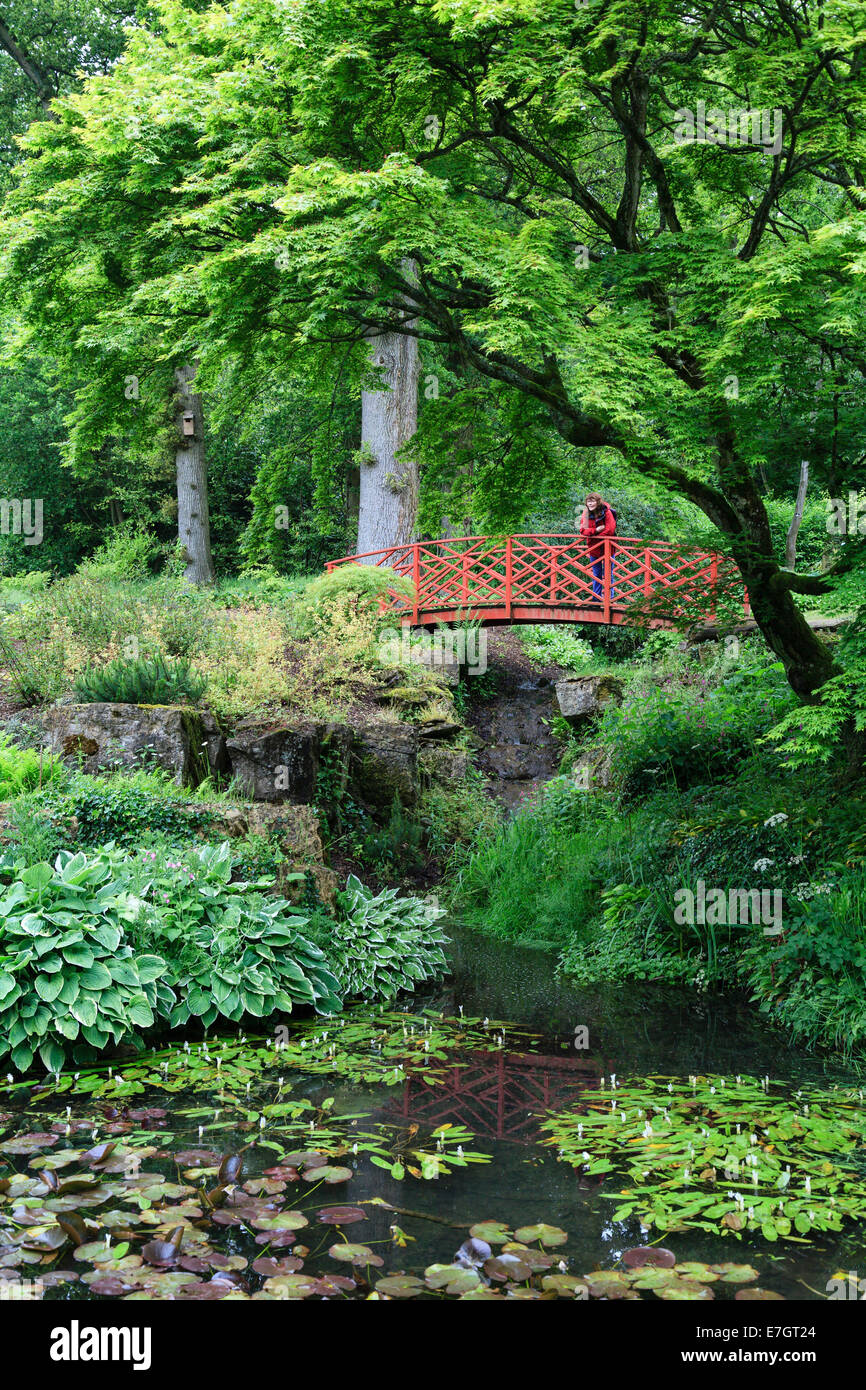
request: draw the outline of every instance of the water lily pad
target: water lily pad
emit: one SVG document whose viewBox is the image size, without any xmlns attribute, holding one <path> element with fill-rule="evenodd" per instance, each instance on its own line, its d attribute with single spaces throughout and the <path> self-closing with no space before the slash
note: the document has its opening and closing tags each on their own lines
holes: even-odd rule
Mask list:
<svg viewBox="0 0 866 1390">
<path fill-rule="evenodd" d="M 303 1269 L 303 1260 L 295 1256 L 286 1256 L 278 1258 L 269 1256 L 262 1256 L 253 1261 L 252 1267 L 254 1271 L 264 1276 L 269 1277 L 285 1274 L 295 1273 Z"/>
<path fill-rule="evenodd" d="M 265 1281 L 264 1290 L 276 1297 L 283 1299 L 302 1299 L 311 1296 L 317 1292 L 317 1281 L 316 1276 L 299 1274 L 286 1274 L 270 1277 Z"/>
<path fill-rule="evenodd" d="M 691 1281 L 707 1284 L 715 1282 L 720 1278 L 719 1274 L 706 1264 L 701 1262 L 684 1262 L 676 1265 L 676 1275 Z"/>
<path fill-rule="evenodd" d="M 470 1227 L 470 1235 L 491 1244 L 503 1244 L 512 1238 L 512 1232 L 503 1224 L 496 1221 L 483 1221 Z"/>
<path fill-rule="evenodd" d="M 305 1169 L 301 1176 L 304 1182 L 316 1182 L 323 1181 L 329 1184 L 336 1184 L 346 1182 L 354 1176 L 353 1170 L 345 1167 L 326 1164 Z"/>
<path fill-rule="evenodd" d="M 205 1282 L 192 1282 L 181 1287 L 178 1291 L 177 1296 L 179 1300 L 216 1301 L 227 1298 L 233 1291 L 233 1284 L 220 1280 Z"/>
<path fill-rule="evenodd" d="M 748 1265 L 739 1265 L 731 1263 L 715 1264 L 709 1267 L 722 1278 L 722 1282 L 733 1283 L 746 1283 L 758 1278 L 758 1271 Z"/>
<path fill-rule="evenodd" d="M 284 1211 L 271 1215 L 256 1214 L 251 1218 L 251 1223 L 255 1229 L 262 1231 L 279 1231 L 290 1230 L 294 1231 L 305 1227 L 309 1224 L 306 1216 L 297 1211 Z M 215 1213 L 215 1220 L 220 1213 Z"/>
<path fill-rule="evenodd" d="M 622 1257 L 625 1265 L 630 1268 L 637 1268 L 647 1265 L 662 1267 L 673 1267 L 676 1263 L 676 1257 L 671 1251 L 661 1247 L 632 1247 L 624 1252 Z"/>
<path fill-rule="evenodd" d="M 382 1267 L 385 1261 L 366 1245 L 357 1243 L 336 1243 L 329 1248 L 328 1253 L 333 1259 L 358 1265 L 373 1265 L 377 1267 Z"/>
<path fill-rule="evenodd" d="M 786 1301 L 784 1296 L 774 1291 L 764 1289 L 757 1287 L 739 1289 L 735 1295 L 735 1301 Z"/>
<path fill-rule="evenodd" d="M 549 1269 L 556 1261 L 556 1256 L 516 1242 L 508 1242 L 502 1247 L 501 1254 L 511 1254 L 516 1255 L 529 1267 L 532 1272 L 539 1272 Z"/>
<path fill-rule="evenodd" d="M 546 1291 L 552 1291 L 560 1297 L 583 1298 L 588 1296 L 588 1288 L 585 1282 L 572 1275 L 559 1273 L 555 1275 L 547 1275 L 542 1280 L 542 1289 Z"/>
<path fill-rule="evenodd" d="M 15 1137 L 0 1144 L 0 1152 L 16 1155 L 24 1155 L 31 1154 L 38 1150 L 49 1148 L 58 1143 L 59 1139 L 58 1135 L 45 1132 L 29 1132 Z"/>
<path fill-rule="evenodd" d="M 484 1263 L 484 1270 L 490 1277 L 499 1281 L 512 1280 L 520 1282 L 529 1278 L 532 1272 L 529 1266 L 518 1255 L 504 1253 L 500 1255 L 492 1257 Z"/>
<path fill-rule="evenodd" d="M 424 1278 L 427 1286 L 433 1289 L 445 1289 L 446 1293 L 455 1295 L 464 1293 L 469 1291 L 481 1282 L 480 1277 L 476 1270 L 462 1265 L 454 1265 L 434 1264 L 427 1267 Z"/>
<path fill-rule="evenodd" d="M 694 1280 L 682 1280 L 678 1279 L 670 1282 L 654 1290 L 657 1296 L 667 1301 L 712 1301 L 715 1296 L 712 1290 L 707 1284 L 698 1282 Z"/>
<path fill-rule="evenodd" d="M 557 1227 L 541 1223 L 534 1225 L 521 1227 L 515 1231 L 515 1237 L 519 1242 L 528 1243 L 538 1240 L 542 1245 L 555 1246 L 565 1243 L 568 1237 L 566 1232 Z"/>
<path fill-rule="evenodd" d="M 357 1287 L 356 1281 L 344 1275 L 334 1274 L 327 1274 L 319 1277 L 317 1281 L 317 1293 L 327 1297 L 334 1293 L 349 1292 Z"/>
<path fill-rule="evenodd" d="M 220 1162 L 220 1156 L 215 1150 L 203 1148 L 189 1148 L 177 1152 L 172 1155 L 173 1161 L 182 1166 L 203 1167 L 211 1167 L 218 1166 Z"/>
<path fill-rule="evenodd" d="M 255 1237 L 256 1244 L 277 1248 L 285 1248 L 294 1246 L 296 1241 L 296 1230 L 286 1230 L 284 1231 L 263 1231 Z"/>
<path fill-rule="evenodd" d="M 367 1214 L 360 1207 L 346 1206 L 332 1206 L 320 1209 L 317 1215 L 317 1219 L 324 1224 L 337 1225 L 353 1224 L 368 1219 Z"/>
<path fill-rule="evenodd" d="M 397 1298 L 407 1298 L 412 1297 L 424 1290 L 424 1282 L 415 1276 L 399 1275 L 397 1276 L 387 1276 L 377 1281 L 375 1292 Z"/>
</svg>

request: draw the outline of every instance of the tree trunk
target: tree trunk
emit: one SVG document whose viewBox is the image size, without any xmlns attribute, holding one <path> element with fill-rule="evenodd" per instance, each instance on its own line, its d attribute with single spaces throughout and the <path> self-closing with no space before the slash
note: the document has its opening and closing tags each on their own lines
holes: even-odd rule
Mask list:
<svg viewBox="0 0 866 1390">
<path fill-rule="evenodd" d="M 801 468 L 794 514 L 786 538 L 785 563 L 787 569 L 794 570 L 796 566 L 796 551 L 798 535 L 802 520 L 809 476 L 809 463 L 804 460 L 801 464 Z"/>
<path fill-rule="evenodd" d="M 790 586 L 791 576 L 782 570 L 775 556 L 767 513 L 747 466 L 738 458 L 731 437 L 723 434 L 718 441 L 718 468 L 729 511 L 717 519 L 713 505 L 703 508 L 730 537 L 732 553 L 746 586 L 753 615 L 768 646 L 783 663 L 789 684 L 801 700 L 812 703 L 818 699 L 820 687 L 835 673 L 832 652 L 812 629 L 795 600 Z"/>
<path fill-rule="evenodd" d="M 357 552 L 361 554 L 411 542 L 414 538 L 418 499 L 418 464 L 412 459 L 397 460 L 394 454 L 414 436 L 417 428 L 419 360 L 417 339 L 397 333 L 385 333 L 370 339 L 371 361 L 379 370 L 386 389 L 362 392 L 362 449 Z"/>
<path fill-rule="evenodd" d="M 196 365 L 188 363 L 177 370 L 176 377 L 178 383 L 176 421 L 179 439 L 176 454 L 176 467 L 178 510 L 178 535 L 185 552 L 186 567 L 184 576 L 188 583 L 198 586 L 211 585 L 216 581 L 211 554 L 207 477 L 204 443 L 204 421 L 201 395 L 191 390 L 196 373 Z"/>
</svg>

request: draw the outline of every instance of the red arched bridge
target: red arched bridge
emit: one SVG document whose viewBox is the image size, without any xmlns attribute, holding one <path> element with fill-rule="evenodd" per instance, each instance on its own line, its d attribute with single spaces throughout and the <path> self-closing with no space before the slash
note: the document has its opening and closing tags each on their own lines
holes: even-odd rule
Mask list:
<svg viewBox="0 0 866 1390">
<path fill-rule="evenodd" d="M 735 565 L 721 554 L 661 543 L 618 537 L 589 542 L 578 535 L 526 534 L 492 537 L 472 537 L 412 543 L 329 561 L 327 571 L 349 563 L 387 566 L 414 583 L 414 600 L 392 590 L 392 608 L 415 627 L 471 619 L 483 624 L 561 622 L 664 625 L 686 615 L 695 621 L 715 621 L 719 604 L 749 613 L 748 599 Z"/>
</svg>

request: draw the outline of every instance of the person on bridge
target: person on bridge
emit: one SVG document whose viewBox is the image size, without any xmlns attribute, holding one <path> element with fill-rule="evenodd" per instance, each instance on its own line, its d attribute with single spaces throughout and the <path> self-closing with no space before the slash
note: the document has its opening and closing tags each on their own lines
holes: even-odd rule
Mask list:
<svg viewBox="0 0 866 1390">
<path fill-rule="evenodd" d="M 593 575 L 593 592 L 596 598 L 601 599 L 603 592 L 604 568 L 604 550 L 603 537 L 616 535 L 617 521 L 616 512 L 596 493 L 589 493 L 586 498 L 579 525 L 579 535 L 588 540 L 595 540 L 596 544 L 590 544 L 588 549 Z M 610 599 L 614 598 L 613 577 L 613 554 L 614 548 L 611 543 L 610 582 Z"/>
</svg>

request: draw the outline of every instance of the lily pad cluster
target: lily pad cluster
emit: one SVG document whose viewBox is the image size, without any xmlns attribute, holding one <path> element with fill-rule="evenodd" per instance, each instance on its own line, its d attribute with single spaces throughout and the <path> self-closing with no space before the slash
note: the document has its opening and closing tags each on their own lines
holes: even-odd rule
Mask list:
<svg viewBox="0 0 866 1390">
<path fill-rule="evenodd" d="M 620 1222 L 635 1215 L 645 1227 L 665 1231 L 702 1230 L 736 1236 L 756 1231 L 768 1240 L 804 1241 L 813 1232 L 842 1229 L 844 1221 L 866 1219 L 863 1169 L 866 1158 L 866 1109 L 863 1092 L 854 1089 L 805 1087 L 795 1092 L 763 1077 L 692 1076 L 688 1079 L 656 1077 L 621 1084 L 614 1076 L 601 1090 L 566 1110 L 547 1113 L 542 1122 L 547 1144 L 557 1147 L 559 1159 L 617 1189 L 602 1194 L 616 1203 L 613 1219 Z"/>
<path fill-rule="evenodd" d="M 30 1093 L 37 1096 L 72 1094 L 119 1100 L 142 1094 L 147 1087 L 169 1092 L 205 1087 L 240 1094 L 253 1084 L 295 1071 L 310 1075 L 325 1075 L 368 1084 L 393 1086 L 404 1083 L 409 1076 L 435 1086 L 460 1059 L 461 1052 L 499 1051 L 515 1038 L 524 1052 L 538 1045 L 534 1035 L 499 1022 L 480 1018 L 453 1018 L 430 1012 L 371 1011 L 357 1007 L 332 1020 L 297 1021 L 266 1036 L 218 1038 L 151 1051 L 127 1063 L 95 1066 L 49 1078 L 37 1085 L 8 1076 L 4 1089 L 10 1094 Z"/>
</svg>

